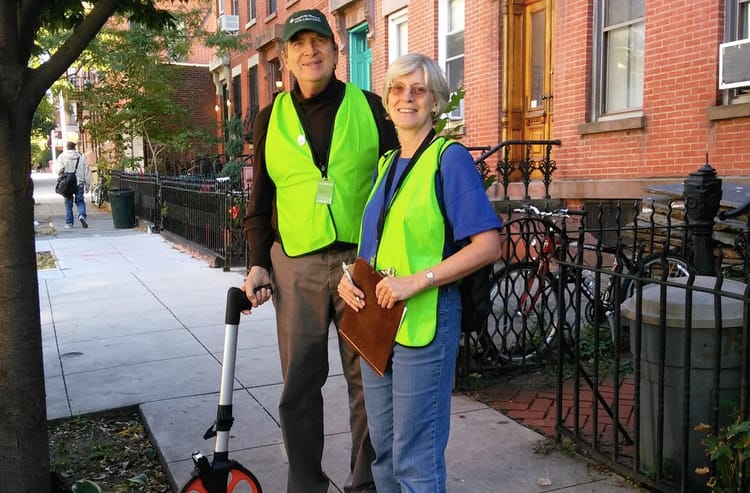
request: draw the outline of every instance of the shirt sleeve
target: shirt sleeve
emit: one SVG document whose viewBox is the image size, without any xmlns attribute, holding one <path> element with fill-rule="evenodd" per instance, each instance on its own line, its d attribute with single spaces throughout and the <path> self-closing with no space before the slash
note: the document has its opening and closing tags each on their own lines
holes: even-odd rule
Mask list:
<svg viewBox="0 0 750 493">
<path fill-rule="evenodd" d="M 86 185 L 90 185 L 91 180 L 90 179 L 90 172 L 89 168 L 88 163 L 84 155 L 81 152 L 80 156 L 79 169 L 79 177 L 81 182 Z"/>
<path fill-rule="evenodd" d="M 65 164 L 63 158 L 63 154 L 61 154 L 56 158 L 54 167 L 56 175 L 57 174 L 61 174 L 64 170 L 64 166 Z"/>
<path fill-rule="evenodd" d="M 450 145 L 445 150 L 441 159 L 440 169 L 442 185 L 443 202 L 445 206 L 445 213 L 453 234 L 453 242 L 459 245 L 464 244 L 472 236 L 488 230 L 502 229 L 502 224 L 491 203 L 485 191 L 482 179 L 474 164 L 473 158 L 466 148 L 461 145 Z"/>
<path fill-rule="evenodd" d="M 255 120 L 253 132 L 253 182 L 246 213 L 243 223 L 248 248 L 249 262 L 250 266 L 259 266 L 271 271 L 270 250 L 274 240 L 273 215 L 274 208 L 275 186 L 268 174 L 265 159 L 265 141 L 271 110 L 271 104 L 259 112 Z"/>
</svg>

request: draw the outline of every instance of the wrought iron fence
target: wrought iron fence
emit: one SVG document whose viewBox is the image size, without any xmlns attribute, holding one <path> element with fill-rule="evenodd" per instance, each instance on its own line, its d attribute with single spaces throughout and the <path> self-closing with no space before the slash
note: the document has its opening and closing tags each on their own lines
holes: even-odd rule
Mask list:
<svg viewBox="0 0 750 493">
<path fill-rule="evenodd" d="M 458 375 L 556 364 L 557 381 L 556 404 L 557 433 L 566 436 L 593 457 L 632 479 L 662 492 L 705 492 L 709 477 L 725 475 L 726 456 L 710 461 L 702 443 L 706 435 L 726 437 L 725 426 L 738 422 L 750 431 L 748 400 L 750 376 L 748 372 L 750 312 L 747 239 L 750 234 L 750 223 L 745 227 L 734 256 L 730 245 L 717 246 L 717 277 L 698 276 L 692 264 L 690 224 L 683 218 L 681 201 L 647 201 L 643 204 L 611 203 L 590 204 L 584 217 L 562 214 L 550 216 L 517 212 L 519 203 L 508 203 L 502 215 L 506 225 L 504 262 L 496 264 L 490 288 L 494 308 L 485 325 L 465 332 Z M 738 475 L 731 491 L 748 492 L 749 461 L 744 462 L 745 476 Z M 706 425 L 702 431 L 694 429 L 702 422 Z"/>
<path fill-rule="evenodd" d="M 551 157 L 552 147 L 561 145 L 561 140 L 508 140 L 486 149 L 474 160 L 483 178 L 490 174 L 495 175 L 503 190 L 502 198 L 506 200 L 509 198 L 508 191 L 511 182 L 519 181 L 523 184 L 525 201 L 530 199 L 530 186 L 533 179 L 538 179 L 544 184 L 544 199 L 550 199 L 549 190 L 553 172 L 557 169 L 557 164 Z M 494 166 L 487 161 L 491 158 L 497 158 Z M 481 150 L 484 148 L 476 147 L 471 149 Z M 499 157 L 494 155 L 502 151 Z"/>
<path fill-rule="evenodd" d="M 135 214 L 140 220 L 148 222 L 157 231 L 167 232 L 212 252 L 221 260 L 225 269 L 246 263 L 246 246 L 241 224 L 246 208 L 248 191 L 232 190 L 229 178 L 209 178 L 197 176 L 163 176 L 152 174 L 128 173 L 113 170 L 111 183 L 114 188 L 133 189 Z"/>
</svg>

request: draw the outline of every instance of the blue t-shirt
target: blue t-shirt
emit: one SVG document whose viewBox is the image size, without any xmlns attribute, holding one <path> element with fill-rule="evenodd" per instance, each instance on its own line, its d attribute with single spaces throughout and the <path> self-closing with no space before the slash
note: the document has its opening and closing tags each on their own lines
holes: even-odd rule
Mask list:
<svg viewBox="0 0 750 493">
<path fill-rule="evenodd" d="M 482 179 L 474 164 L 471 154 L 462 145 L 449 145 L 443 153 L 440 165 L 442 188 L 438 187 L 437 191 L 438 197 L 442 196 L 442 201 L 449 226 L 449 231 L 453 232 L 453 244 L 464 245 L 471 236 L 489 230 L 502 228 L 502 224 L 486 195 Z M 369 261 L 375 254 L 377 246 L 377 225 L 384 202 L 385 192 L 385 178 L 365 209 L 362 226 L 362 235 L 358 255 Z M 409 160 L 408 158 L 398 158 L 393 184 L 398 183 Z M 452 252 L 448 243 L 443 257 L 449 256 Z M 390 190 L 388 194 L 389 200 L 394 190 Z M 425 186 L 424 191 L 431 190 Z"/>
</svg>

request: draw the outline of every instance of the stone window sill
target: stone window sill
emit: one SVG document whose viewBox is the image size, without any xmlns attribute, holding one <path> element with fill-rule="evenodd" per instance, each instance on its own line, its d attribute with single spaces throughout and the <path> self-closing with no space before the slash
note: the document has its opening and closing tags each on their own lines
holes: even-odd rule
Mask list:
<svg viewBox="0 0 750 493">
<path fill-rule="evenodd" d="M 645 116 L 637 116 L 635 117 L 631 117 L 619 119 L 593 122 L 586 123 L 579 125 L 578 130 L 580 135 L 630 130 L 645 128 Z"/>
<path fill-rule="evenodd" d="M 708 107 L 707 112 L 708 119 L 711 121 L 744 117 L 750 117 L 750 102 L 746 103 L 723 105 Z"/>
</svg>

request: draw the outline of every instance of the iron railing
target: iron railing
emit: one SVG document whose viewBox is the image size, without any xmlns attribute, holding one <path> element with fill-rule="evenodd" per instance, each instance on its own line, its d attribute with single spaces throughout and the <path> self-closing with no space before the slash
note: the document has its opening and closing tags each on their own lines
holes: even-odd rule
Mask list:
<svg viewBox="0 0 750 493">
<path fill-rule="evenodd" d="M 494 309 L 485 326 L 465 331 L 458 371 L 460 381 L 473 374 L 556 365 L 556 420 L 558 434 L 572 440 L 579 448 L 616 471 L 660 492 L 707 492 L 706 481 L 721 469 L 707 457 L 702 441 L 706 434 L 721 435 L 727 424 L 749 420 L 750 300 L 748 256 L 749 221 L 734 245 L 717 245 L 716 277 L 698 276 L 689 266 L 680 280 L 667 278 L 668 269 L 662 267 L 660 276 L 647 275 L 642 268 L 623 268 L 626 259 L 662 252 L 657 265 L 666 265 L 667 253 L 692 266 L 691 234 L 681 201 L 651 201 L 639 204 L 620 202 L 589 204 L 586 217 L 561 219 L 555 224 L 514 212 L 519 203 L 507 203 L 502 211 L 505 226 L 505 261 L 495 266 L 491 288 Z M 547 292 L 537 291 L 539 253 L 551 232 L 558 239 Z M 748 491 L 749 462 L 745 460 L 746 477 L 739 478 L 736 493 Z M 509 270 L 519 274 L 518 293 L 508 289 Z M 695 429 L 702 422 L 707 426 L 703 432 Z M 510 263 L 527 268 L 506 269 Z"/>
<path fill-rule="evenodd" d="M 225 269 L 234 266 L 244 265 L 246 261 L 245 237 L 242 233 L 242 220 L 245 214 L 248 195 L 247 191 L 232 190 L 229 178 L 209 178 L 197 176 L 167 176 L 152 174 L 128 173 L 113 170 L 111 181 L 113 188 L 130 189 L 134 190 L 134 212 L 139 219 L 146 222 L 156 231 L 169 233 L 211 252 L 220 260 Z"/>
<path fill-rule="evenodd" d="M 523 198 L 526 200 L 530 199 L 530 185 L 534 179 L 538 179 L 544 184 L 544 199 L 550 199 L 549 189 L 552 179 L 552 175 L 557 167 L 556 163 L 551 157 L 552 146 L 561 146 L 561 140 L 507 140 L 489 148 L 483 152 L 474 161 L 483 177 L 492 174 L 496 176 L 503 190 L 502 198 L 506 200 L 509 198 L 508 190 L 511 183 L 520 181 L 524 189 Z M 501 155 L 493 166 L 487 161 L 492 157 L 501 150 Z"/>
</svg>

